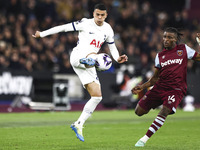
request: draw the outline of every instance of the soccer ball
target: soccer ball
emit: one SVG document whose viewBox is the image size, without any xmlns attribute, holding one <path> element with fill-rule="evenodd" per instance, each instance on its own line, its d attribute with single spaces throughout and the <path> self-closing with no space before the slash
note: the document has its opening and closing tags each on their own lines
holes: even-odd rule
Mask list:
<svg viewBox="0 0 200 150">
<path fill-rule="evenodd" d="M 108 54 L 104 53 L 99 53 L 101 54 L 97 54 L 96 63 L 96 65 L 95 66 L 98 71 L 105 71 L 109 69 L 112 65 L 112 60 L 110 56 Z"/>
</svg>

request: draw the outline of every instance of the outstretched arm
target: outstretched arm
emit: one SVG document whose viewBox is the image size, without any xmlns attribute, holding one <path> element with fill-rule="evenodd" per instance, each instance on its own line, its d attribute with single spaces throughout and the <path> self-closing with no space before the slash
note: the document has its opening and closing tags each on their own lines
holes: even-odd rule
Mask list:
<svg viewBox="0 0 200 150">
<path fill-rule="evenodd" d="M 35 38 L 40 38 L 40 31 L 36 31 L 36 33 L 31 36 Z"/>
<path fill-rule="evenodd" d="M 131 90 L 133 94 L 137 94 L 141 92 L 142 90 L 152 86 L 158 81 L 159 77 L 159 70 L 156 68 L 154 72 L 154 74 L 148 81 L 141 85 L 137 85 L 136 87 L 132 88 L 132 90 Z"/>
<path fill-rule="evenodd" d="M 74 30 L 72 23 L 68 23 L 68 24 L 57 26 L 49 29 L 42 32 L 38 31 L 36 31 L 36 33 L 32 35 L 34 38 L 38 38 L 43 37 L 54 34 L 61 32 L 75 31 Z"/>
</svg>

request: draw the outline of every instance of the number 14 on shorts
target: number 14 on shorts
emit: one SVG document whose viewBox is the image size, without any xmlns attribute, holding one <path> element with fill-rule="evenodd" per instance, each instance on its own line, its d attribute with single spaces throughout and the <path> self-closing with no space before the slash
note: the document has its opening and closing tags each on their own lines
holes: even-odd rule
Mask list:
<svg viewBox="0 0 200 150">
<path fill-rule="evenodd" d="M 168 103 L 171 104 L 171 103 L 175 102 L 175 95 L 171 95 L 173 96 L 168 96 Z"/>
</svg>

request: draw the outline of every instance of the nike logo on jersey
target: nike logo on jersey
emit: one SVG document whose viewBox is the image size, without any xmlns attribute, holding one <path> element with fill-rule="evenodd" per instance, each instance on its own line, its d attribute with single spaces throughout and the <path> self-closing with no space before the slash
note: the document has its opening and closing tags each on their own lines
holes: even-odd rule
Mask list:
<svg viewBox="0 0 200 150">
<path fill-rule="evenodd" d="M 94 32 L 89 32 L 89 34 L 94 34 Z"/>
<path fill-rule="evenodd" d="M 168 65 L 177 63 L 178 64 L 182 64 L 183 59 L 175 59 L 171 60 L 172 59 L 168 60 L 163 63 L 161 61 L 161 66 L 163 67 Z"/>
</svg>

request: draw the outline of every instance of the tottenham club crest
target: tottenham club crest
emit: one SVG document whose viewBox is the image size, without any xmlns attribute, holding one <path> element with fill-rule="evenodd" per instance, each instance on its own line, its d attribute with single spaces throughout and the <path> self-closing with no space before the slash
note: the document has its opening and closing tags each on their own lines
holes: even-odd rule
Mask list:
<svg viewBox="0 0 200 150">
<path fill-rule="evenodd" d="M 183 50 L 177 50 L 177 54 L 178 56 L 182 56 L 183 54 Z"/>
</svg>

